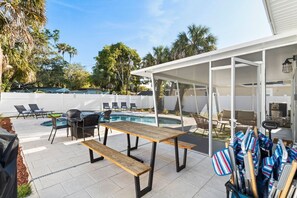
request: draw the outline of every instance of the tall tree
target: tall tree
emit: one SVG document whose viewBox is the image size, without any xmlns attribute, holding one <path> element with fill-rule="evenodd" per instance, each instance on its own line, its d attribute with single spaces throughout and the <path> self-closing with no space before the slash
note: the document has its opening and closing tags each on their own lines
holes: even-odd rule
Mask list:
<svg viewBox="0 0 297 198">
<path fill-rule="evenodd" d="M 20 49 L 24 49 L 22 55 L 22 52 L 17 54 L 21 54 L 21 60 L 24 60 L 23 55 L 28 56 L 30 51 L 34 45 L 33 39 L 31 34 L 32 30 L 37 29 L 41 27 L 45 24 L 46 20 L 45 13 L 45 0 L 2 0 L 0 3 L 0 67 L 0 95 L 2 88 L 2 76 L 3 70 L 9 63 L 8 51 L 12 52 L 14 50 Z M 18 47 L 15 49 L 13 48 Z"/>
<path fill-rule="evenodd" d="M 130 48 L 121 42 L 113 45 L 106 46 L 99 52 L 97 57 L 95 57 L 96 61 L 96 65 L 93 69 L 93 79 L 95 83 L 103 88 L 108 88 L 113 87 L 115 92 L 116 91 L 127 94 L 129 89 L 131 90 L 131 81 L 136 78 L 131 78 L 130 72 L 134 69 L 138 69 L 140 66 L 141 59 L 136 51 L 136 50 Z"/>
<path fill-rule="evenodd" d="M 199 27 L 193 24 L 189 26 L 187 32 L 183 32 L 179 33 L 177 38 L 172 47 L 172 53 L 173 59 L 178 59 L 194 55 L 199 54 L 206 52 L 211 51 L 216 49 L 216 44 L 217 38 L 210 33 L 210 31 L 208 27 L 199 25 Z"/>
<path fill-rule="evenodd" d="M 161 46 L 157 46 L 159 47 L 153 47 L 153 53 L 148 53 L 143 59 L 143 63 L 142 61 L 143 67 L 147 67 L 152 66 L 157 64 L 161 64 L 167 62 L 171 60 L 170 55 L 170 49 L 167 47 Z M 158 106 L 158 110 L 161 111 L 163 110 L 163 105 L 162 100 L 164 93 L 163 84 L 164 86 L 164 84 L 162 80 L 156 80 L 156 84 L 155 82 L 156 88 L 156 97 Z"/>
<path fill-rule="evenodd" d="M 71 64 L 66 68 L 65 69 L 65 74 L 66 84 L 68 88 L 73 89 L 86 88 L 90 87 L 90 74 L 79 64 Z"/>
<path fill-rule="evenodd" d="M 217 38 L 212 34 L 210 32 L 209 28 L 201 25 L 197 26 L 193 24 L 189 26 L 187 32 L 183 32 L 179 33 L 177 38 L 175 42 L 173 44 L 171 52 L 173 60 L 174 59 L 178 59 L 211 51 L 216 49 L 216 44 Z M 181 101 L 182 101 L 184 94 L 185 90 L 190 86 L 186 85 L 182 85 L 182 83 L 179 87 L 180 89 L 180 93 Z M 178 110 L 178 103 L 176 103 L 175 111 L 176 110 Z"/>
<path fill-rule="evenodd" d="M 70 46 L 68 49 L 69 59 L 69 63 L 71 63 L 71 58 L 75 55 L 77 55 L 77 49 L 73 47 Z"/>
</svg>

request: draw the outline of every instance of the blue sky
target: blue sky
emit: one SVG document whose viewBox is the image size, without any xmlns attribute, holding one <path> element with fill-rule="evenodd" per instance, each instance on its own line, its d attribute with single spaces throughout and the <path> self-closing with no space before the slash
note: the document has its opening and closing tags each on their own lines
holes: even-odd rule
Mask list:
<svg viewBox="0 0 297 198">
<path fill-rule="evenodd" d="M 89 72 L 95 63 L 94 58 L 104 46 L 119 42 L 123 42 L 130 47 L 137 50 L 141 57 L 151 51 L 152 47 L 161 45 L 170 46 L 177 36 L 179 32 L 186 31 L 189 24 L 203 25 L 208 26 L 210 30 L 218 39 L 217 48 L 222 48 L 241 43 L 272 35 L 263 6 L 262 1 L 258 0 L 154 0 L 47 0 L 47 28 L 52 30 L 56 29 L 60 29 L 60 42 L 65 42 L 75 47 L 78 51 L 78 55 L 74 57 L 73 62 L 82 63 Z"/>
</svg>

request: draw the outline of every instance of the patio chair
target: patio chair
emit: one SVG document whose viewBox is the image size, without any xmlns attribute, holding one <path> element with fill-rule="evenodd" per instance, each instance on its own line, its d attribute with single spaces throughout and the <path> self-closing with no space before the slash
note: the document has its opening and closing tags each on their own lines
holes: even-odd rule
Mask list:
<svg viewBox="0 0 297 198">
<path fill-rule="evenodd" d="M 136 104 L 134 103 L 130 103 L 130 110 L 136 110 L 137 108 Z"/>
<path fill-rule="evenodd" d="M 54 140 L 57 130 L 66 128 L 67 130 L 67 138 L 69 134 L 69 128 L 70 126 L 67 121 L 65 122 L 67 123 L 63 124 L 60 122 L 56 122 L 61 120 L 60 119 L 60 118 L 55 117 L 51 117 L 52 119 L 52 129 L 48 139 L 48 141 L 50 140 L 53 130 L 55 130 L 55 131 L 52 138 L 51 143 L 52 144 Z"/>
<path fill-rule="evenodd" d="M 96 129 L 97 127 L 98 131 L 99 141 L 101 141 L 99 130 L 99 114 L 90 114 L 86 116 L 81 120 L 83 121 L 78 122 L 77 127 L 77 129 L 81 129 L 82 131 L 83 137 L 85 141 L 85 133 L 89 130 L 88 134 L 89 133 L 92 136 L 94 136 L 94 129 Z"/>
<path fill-rule="evenodd" d="M 27 110 L 23 105 L 14 105 L 14 106 L 18 112 L 19 113 L 17 117 L 18 118 L 20 117 L 18 116 L 23 116 L 24 118 L 24 119 L 29 116 L 32 115 L 33 115 L 31 110 Z"/>
<path fill-rule="evenodd" d="M 29 104 L 29 106 L 33 114 L 34 114 L 37 120 L 38 116 L 42 116 L 44 119 L 44 115 L 46 115 L 50 113 L 52 113 L 52 111 L 44 111 L 43 108 L 39 108 L 37 104 Z"/>
<path fill-rule="evenodd" d="M 127 110 L 127 106 L 126 102 L 121 102 L 121 109 L 123 110 Z"/>
<path fill-rule="evenodd" d="M 111 109 L 109 105 L 109 103 L 103 103 L 103 110 L 107 110 Z"/>
<path fill-rule="evenodd" d="M 198 130 L 199 128 L 203 129 L 203 136 L 205 132 L 205 131 L 209 130 L 209 119 L 200 115 L 195 114 L 191 114 L 193 118 L 194 118 L 196 122 L 197 128 L 194 132 Z M 214 120 L 212 120 L 213 124 L 212 124 L 213 126 L 212 127 L 215 132 L 216 136 L 218 137 L 217 131 L 216 130 L 218 123 L 218 121 Z"/>
<path fill-rule="evenodd" d="M 77 109 L 71 109 L 66 112 L 67 120 L 68 120 L 67 122 L 68 124 L 71 128 L 71 134 L 73 140 L 73 134 L 77 139 L 77 123 L 80 119 L 81 121 L 81 111 Z"/>
<path fill-rule="evenodd" d="M 114 110 L 118 110 L 119 108 L 118 103 L 116 102 L 112 102 L 112 109 Z"/>
<path fill-rule="evenodd" d="M 103 116 L 103 118 L 102 120 L 101 118 L 99 123 L 109 123 L 110 121 L 110 116 L 112 111 L 110 110 L 104 112 L 103 113 L 101 116 Z M 99 125 L 98 129 L 100 127 Z M 112 132 L 112 131 L 110 128 L 111 132 Z"/>
</svg>

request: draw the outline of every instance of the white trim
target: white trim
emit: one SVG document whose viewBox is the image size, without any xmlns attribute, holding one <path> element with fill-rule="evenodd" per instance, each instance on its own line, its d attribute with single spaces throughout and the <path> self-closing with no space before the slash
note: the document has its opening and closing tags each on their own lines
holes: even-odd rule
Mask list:
<svg viewBox="0 0 297 198">
<path fill-rule="evenodd" d="M 158 114 L 157 101 L 156 94 L 155 85 L 154 78 L 154 74 L 151 74 L 152 88 L 153 93 L 154 109 L 155 114 L 156 126 L 160 127 L 159 126 Z"/>
<path fill-rule="evenodd" d="M 181 121 L 182 131 L 184 131 L 184 126 L 183 119 L 182 108 L 180 94 L 179 83 L 180 82 L 176 81 L 178 96 L 178 102 L 180 113 L 180 117 Z"/>
<path fill-rule="evenodd" d="M 234 57 L 234 59 L 236 62 L 240 62 L 246 64 L 248 66 L 256 66 L 256 67 L 260 66 L 260 64 L 250 61 L 236 57 Z M 238 67 L 237 64 L 236 66 Z"/>
<path fill-rule="evenodd" d="M 277 33 L 276 31 L 274 22 L 272 18 L 271 11 L 269 4 L 267 0 L 263 0 L 264 9 L 268 20 L 268 22 L 270 26 L 270 28 L 273 34 L 276 35 Z"/>
<path fill-rule="evenodd" d="M 261 106 L 261 124 L 266 118 L 266 52 L 264 49 L 262 52 L 262 57 L 261 74 Z M 265 134 L 265 130 L 262 126 L 261 128 L 261 132 L 264 134 Z"/>
<path fill-rule="evenodd" d="M 231 66 L 232 64 L 231 71 L 231 138 L 230 142 L 234 142 L 235 125 L 236 124 L 235 115 L 235 59 L 233 56 L 231 59 Z"/>
<path fill-rule="evenodd" d="M 213 87 L 212 82 L 212 73 L 211 66 L 212 68 L 212 63 L 210 60 L 209 65 L 209 88 L 208 101 L 209 99 L 208 106 L 209 107 L 208 111 L 209 117 L 208 115 L 209 123 L 209 131 L 208 129 L 209 133 L 209 155 L 211 158 L 213 150 L 212 147 L 212 85 Z"/>
</svg>

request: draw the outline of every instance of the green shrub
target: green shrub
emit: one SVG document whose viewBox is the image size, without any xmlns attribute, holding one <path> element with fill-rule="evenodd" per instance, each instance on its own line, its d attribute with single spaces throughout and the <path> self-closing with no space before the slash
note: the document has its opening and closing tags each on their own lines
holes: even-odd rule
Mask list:
<svg viewBox="0 0 297 198">
<path fill-rule="evenodd" d="M 18 195 L 16 196 L 19 198 L 24 198 L 30 195 L 32 192 L 30 184 L 24 184 L 19 186 L 18 185 L 17 192 Z"/>
</svg>

